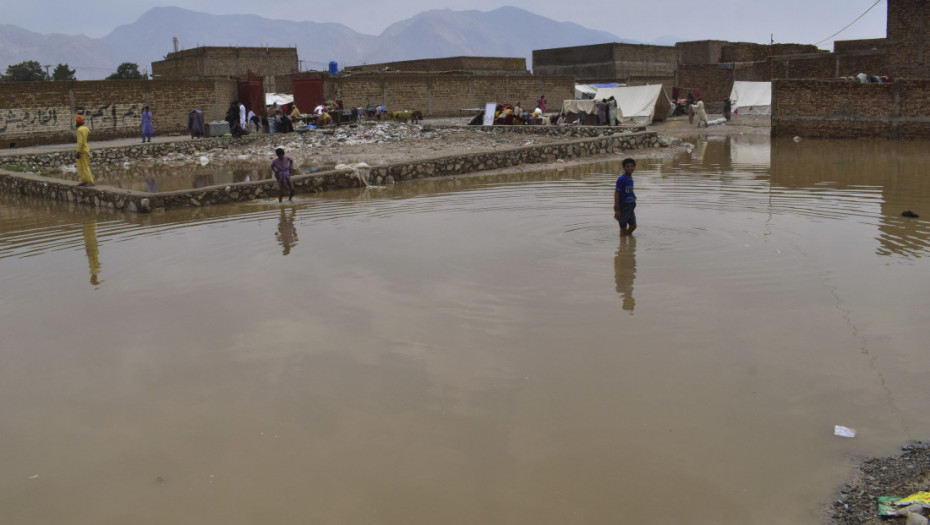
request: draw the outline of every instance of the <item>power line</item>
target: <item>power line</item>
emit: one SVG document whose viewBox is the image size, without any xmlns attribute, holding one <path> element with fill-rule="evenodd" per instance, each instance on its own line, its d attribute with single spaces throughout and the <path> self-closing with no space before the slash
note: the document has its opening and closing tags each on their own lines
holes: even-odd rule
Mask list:
<svg viewBox="0 0 930 525">
<path fill-rule="evenodd" d="M 847 29 L 863 17 L 883 0 L 877 0 L 868 9 L 847 25 L 843 28 L 830 36 L 814 44 L 815 46 L 819 46 L 820 44 L 829 40 L 838 35 Z"/>
</svg>

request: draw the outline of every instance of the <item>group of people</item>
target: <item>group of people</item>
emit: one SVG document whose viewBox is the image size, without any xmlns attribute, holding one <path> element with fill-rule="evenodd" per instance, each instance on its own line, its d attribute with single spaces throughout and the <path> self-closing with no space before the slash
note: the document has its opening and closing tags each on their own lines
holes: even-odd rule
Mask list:
<svg viewBox="0 0 930 525">
<path fill-rule="evenodd" d="M 599 101 L 595 102 L 595 108 L 597 112 L 598 120 L 598 125 L 606 125 L 615 126 L 619 123 L 618 116 L 618 105 L 613 95 L 607 99 L 603 99 Z"/>
</svg>

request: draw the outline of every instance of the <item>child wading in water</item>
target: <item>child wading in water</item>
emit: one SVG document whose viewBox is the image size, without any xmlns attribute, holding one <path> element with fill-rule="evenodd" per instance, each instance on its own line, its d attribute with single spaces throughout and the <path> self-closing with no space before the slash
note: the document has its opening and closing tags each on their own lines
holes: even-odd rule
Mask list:
<svg viewBox="0 0 930 525">
<path fill-rule="evenodd" d="M 279 202 L 282 202 L 285 188 L 289 189 L 289 201 L 292 201 L 295 192 L 293 184 L 291 181 L 291 171 L 293 167 L 293 158 L 284 154 L 285 150 L 279 147 L 275 150 L 277 157 L 271 164 L 271 169 L 275 178 L 279 185 Z"/>
<path fill-rule="evenodd" d="M 634 210 L 636 205 L 636 197 L 634 191 L 634 182 L 632 177 L 636 164 L 635 160 L 631 158 L 627 158 L 622 161 L 623 170 L 623 174 L 617 179 L 614 196 L 614 217 L 619 223 L 621 236 L 631 235 L 637 226 Z"/>
</svg>

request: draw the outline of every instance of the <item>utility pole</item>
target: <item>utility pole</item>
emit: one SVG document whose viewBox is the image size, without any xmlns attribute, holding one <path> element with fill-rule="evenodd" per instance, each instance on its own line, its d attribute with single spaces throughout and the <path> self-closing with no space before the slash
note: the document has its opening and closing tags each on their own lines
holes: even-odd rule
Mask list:
<svg viewBox="0 0 930 525">
<path fill-rule="evenodd" d="M 51 66 L 52 65 L 47 64 L 42 66 L 46 68 L 46 70 L 47 78 L 51 78 L 49 70 Z"/>
</svg>

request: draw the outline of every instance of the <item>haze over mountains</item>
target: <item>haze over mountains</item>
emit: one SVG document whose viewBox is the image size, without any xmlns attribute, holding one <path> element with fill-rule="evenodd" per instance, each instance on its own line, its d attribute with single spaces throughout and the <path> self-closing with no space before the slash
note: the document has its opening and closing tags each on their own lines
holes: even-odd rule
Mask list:
<svg viewBox="0 0 930 525">
<path fill-rule="evenodd" d="M 456 56 L 492 56 L 525 57 L 530 68 L 532 50 L 537 49 L 612 42 L 634 42 L 606 32 L 587 29 L 575 23 L 555 21 L 515 7 L 503 7 L 490 11 L 430 10 L 391 25 L 378 36 L 359 33 L 343 24 L 303 21 L 273 20 L 253 15 L 212 15 L 174 7 L 155 7 L 132 23 L 120 26 L 101 39 L 61 34 L 44 35 L 9 25 L 0 25 L 0 71 L 4 71 L 8 65 L 34 59 L 43 64 L 67 63 L 81 80 L 98 79 L 113 73 L 121 62 L 136 62 L 142 71 L 149 70 L 151 62 L 160 60 L 173 49 L 172 38 L 177 36 L 181 50 L 202 46 L 248 46 L 297 47 L 302 69 L 325 70 L 329 61 L 334 60 L 342 66 L 389 61 Z"/>
</svg>

